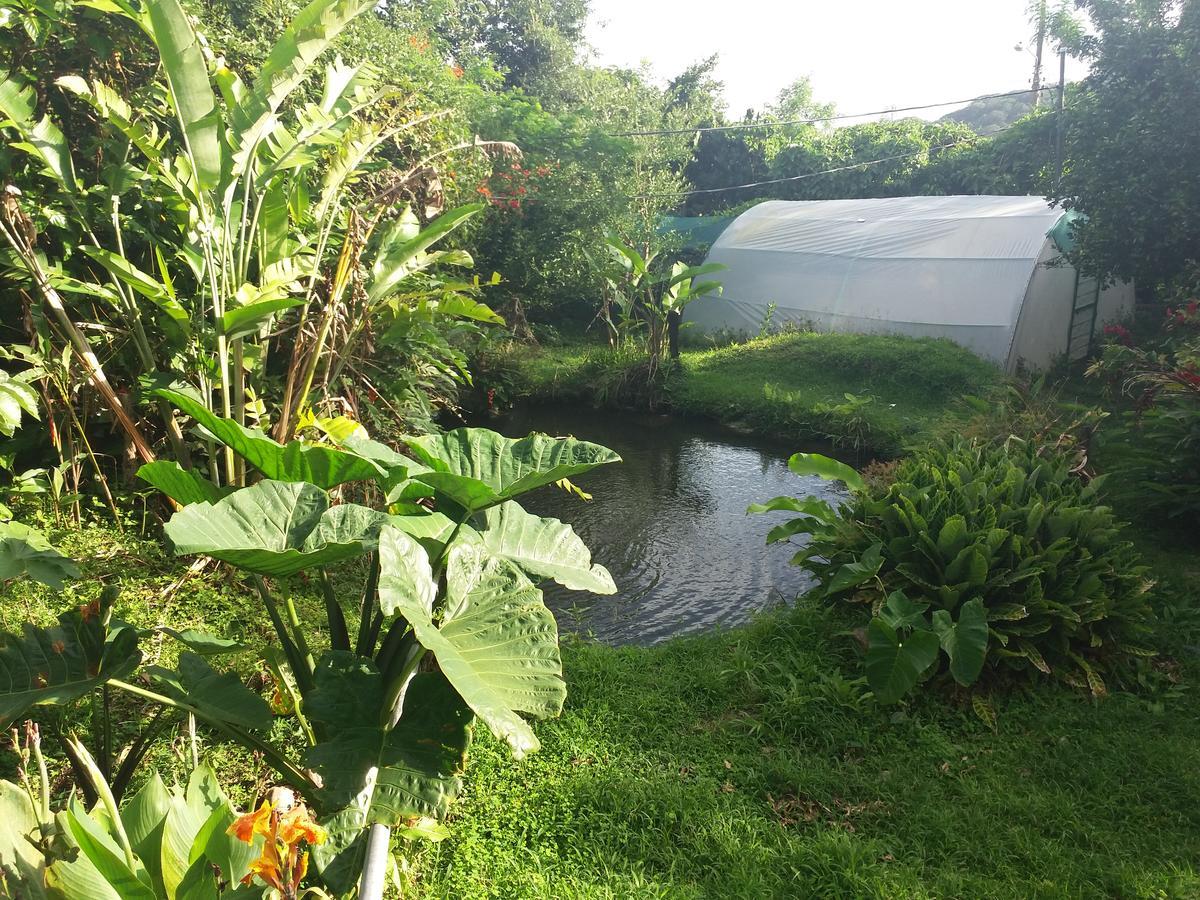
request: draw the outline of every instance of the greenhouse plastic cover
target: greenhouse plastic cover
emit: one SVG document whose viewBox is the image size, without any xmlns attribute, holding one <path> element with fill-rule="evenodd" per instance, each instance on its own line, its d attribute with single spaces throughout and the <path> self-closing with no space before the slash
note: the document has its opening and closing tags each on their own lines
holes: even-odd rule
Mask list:
<svg viewBox="0 0 1200 900">
<path fill-rule="evenodd" d="M 1050 231 L 1065 213 L 1037 197 L 979 196 L 946 196 L 822 201 L 769 201 L 749 209 L 728 226 L 713 246 L 706 261 L 726 264 L 729 269 L 712 276 L 724 284 L 723 294 L 706 297 L 687 308 L 687 319 L 703 330 L 726 329 L 754 334 L 762 327 L 769 303 L 777 304 L 771 320 L 774 327 L 790 322 L 831 330 L 947 337 L 997 362 L 1007 361 L 1021 309 Z"/>
</svg>

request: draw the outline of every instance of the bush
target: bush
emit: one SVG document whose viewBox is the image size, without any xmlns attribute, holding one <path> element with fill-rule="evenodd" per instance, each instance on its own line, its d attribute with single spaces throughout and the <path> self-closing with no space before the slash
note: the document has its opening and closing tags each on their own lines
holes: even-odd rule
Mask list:
<svg viewBox="0 0 1200 900">
<path fill-rule="evenodd" d="M 962 686 L 990 677 L 1049 675 L 1102 695 L 1106 676 L 1120 677 L 1132 657 L 1152 654 L 1143 647 L 1151 615 L 1145 594 L 1152 583 L 1110 509 L 1098 502 L 1099 479 L 1086 484 L 1072 474 L 1069 454 L 1049 454 L 1023 442 L 993 447 L 958 439 L 933 445 L 900 464 L 889 487 L 861 485 L 853 501 L 835 516 L 823 517 L 819 510 L 799 510 L 824 521 L 813 529 L 794 523 L 781 527 L 792 534 L 812 529 L 814 539 L 796 560 L 820 577 L 822 596 L 870 608 L 867 663 L 869 683 L 882 701 L 898 699 L 927 674 L 947 672 Z"/>
<path fill-rule="evenodd" d="M 1106 330 L 1111 339 L 1087 374 L 1106 379 L 1133 400 L 1133 409 L 1123 412 L 1100 431 L 1100 447 L 1107 456 L 1109 468 L 1120 487 L 1120 499 L 1149 514 L 1200 521 L 1200 301 L 1192 295 L 1179 306 L 1169 308 L 1161 331 L 1141 345 L 1135 345 L 1131 333 L 1117 329 Z"/>
</svg>

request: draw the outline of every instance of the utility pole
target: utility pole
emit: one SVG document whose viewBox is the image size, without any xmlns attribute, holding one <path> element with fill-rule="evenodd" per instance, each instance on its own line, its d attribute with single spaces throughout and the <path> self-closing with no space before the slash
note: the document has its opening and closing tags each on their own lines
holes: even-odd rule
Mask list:
<svg viewBox="0 0 1200 900">
<path fill-rule="evenodd" d="M 1034 93 L 1034 108 L 1041 106 L 1042 69 L 1043 59 L 1043 49 L 1045 41 L 1047 24 L 1047 0 L 1040 0 L 1039 6 L 1038 27 L 1032 85 Z"/>
<path fill-rule="evenodd" d="M 1064 157 L 1063 153 L 1065 124 L 1064 120 L 1065 100 L 1065 76 L 1067 52 L 1064 46 L 1059 48 L 1059 81 L 1057 95 L 1056 140 L 1056 186 L 1061 186 L 1061 182 L 1064 168 Z"/>
</svg>

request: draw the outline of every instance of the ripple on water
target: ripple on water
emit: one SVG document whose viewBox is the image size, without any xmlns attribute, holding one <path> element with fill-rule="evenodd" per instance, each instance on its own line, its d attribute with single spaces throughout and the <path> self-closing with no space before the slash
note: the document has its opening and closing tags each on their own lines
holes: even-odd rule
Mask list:
<svg viewBox="0 0 1200 900">
<path fill-rule="evenodd" d="M 676 635 L 743 623 L 752 613 L 792 598 L 812 583 L 806 573 L 790 564 L 787 546 L 765 546 L 766 533 L 788 515 L 746 516 L 747 505 L 781 495 L 813 495 L 836 501 L 843 495 L 823 479 L 794 476 L 786 466 L 787 454 L 803 448 L 772 445 L 705 426 L 647 414 L 614 413 L 562 407 L 527 407 L 486 423 L 513 438 L 535 431 L 574 436 L 613 448 L 625 461 L 574 479 L 596 498 L 589 504 L 558 490 L 545 489 L 521 499 L 528 511 L 570 522 L 592 550 L 594 560 L 609 568 L 619 589 L 616 595 L 602 597 L 545 585 L 546 599 L 564 631 L 579 631 L 611 644 L 652 644 Z"/>
</svg>

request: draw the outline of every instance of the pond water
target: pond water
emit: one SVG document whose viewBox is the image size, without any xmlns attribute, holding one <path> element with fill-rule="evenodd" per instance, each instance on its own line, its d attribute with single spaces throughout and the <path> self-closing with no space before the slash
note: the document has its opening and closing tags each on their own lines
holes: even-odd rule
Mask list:
<svg viewBox="0 0 1200 900">
<path fill-rule="evenodd" d="M 676 635 L 743 623 L 754 612 L 789 601 L 810 585 L 809 575 L 790 565 L 787 545 L 766 546 L 767 530 L 788 517 L 784 513 L 747 517 L 746 506 L 781 495 L 814 495 L 837 501 L 840 493 L 820 478 L 794 476 L 785 465 L 789 453 L 805 448 L 774 445 L 719 429 L 657 415 L 601 412 L 579 408 L 528 407 L 489 421 L 487 425 L 512 438 L 534 431 L 573 436 L 611 447 L 625 462 L 602 467 L 574 480 L 596 498 L 588 503 L 557 489 L 543 489 L 521 499 L 528 511 L 570 523 L 592 550 L 594 560 L 610 569 L 619 593 L 602 597 L 546 585 L 546 599 L 564 631 L 580 632 L 611 644 L 651 644 Z"/>
</svg>

